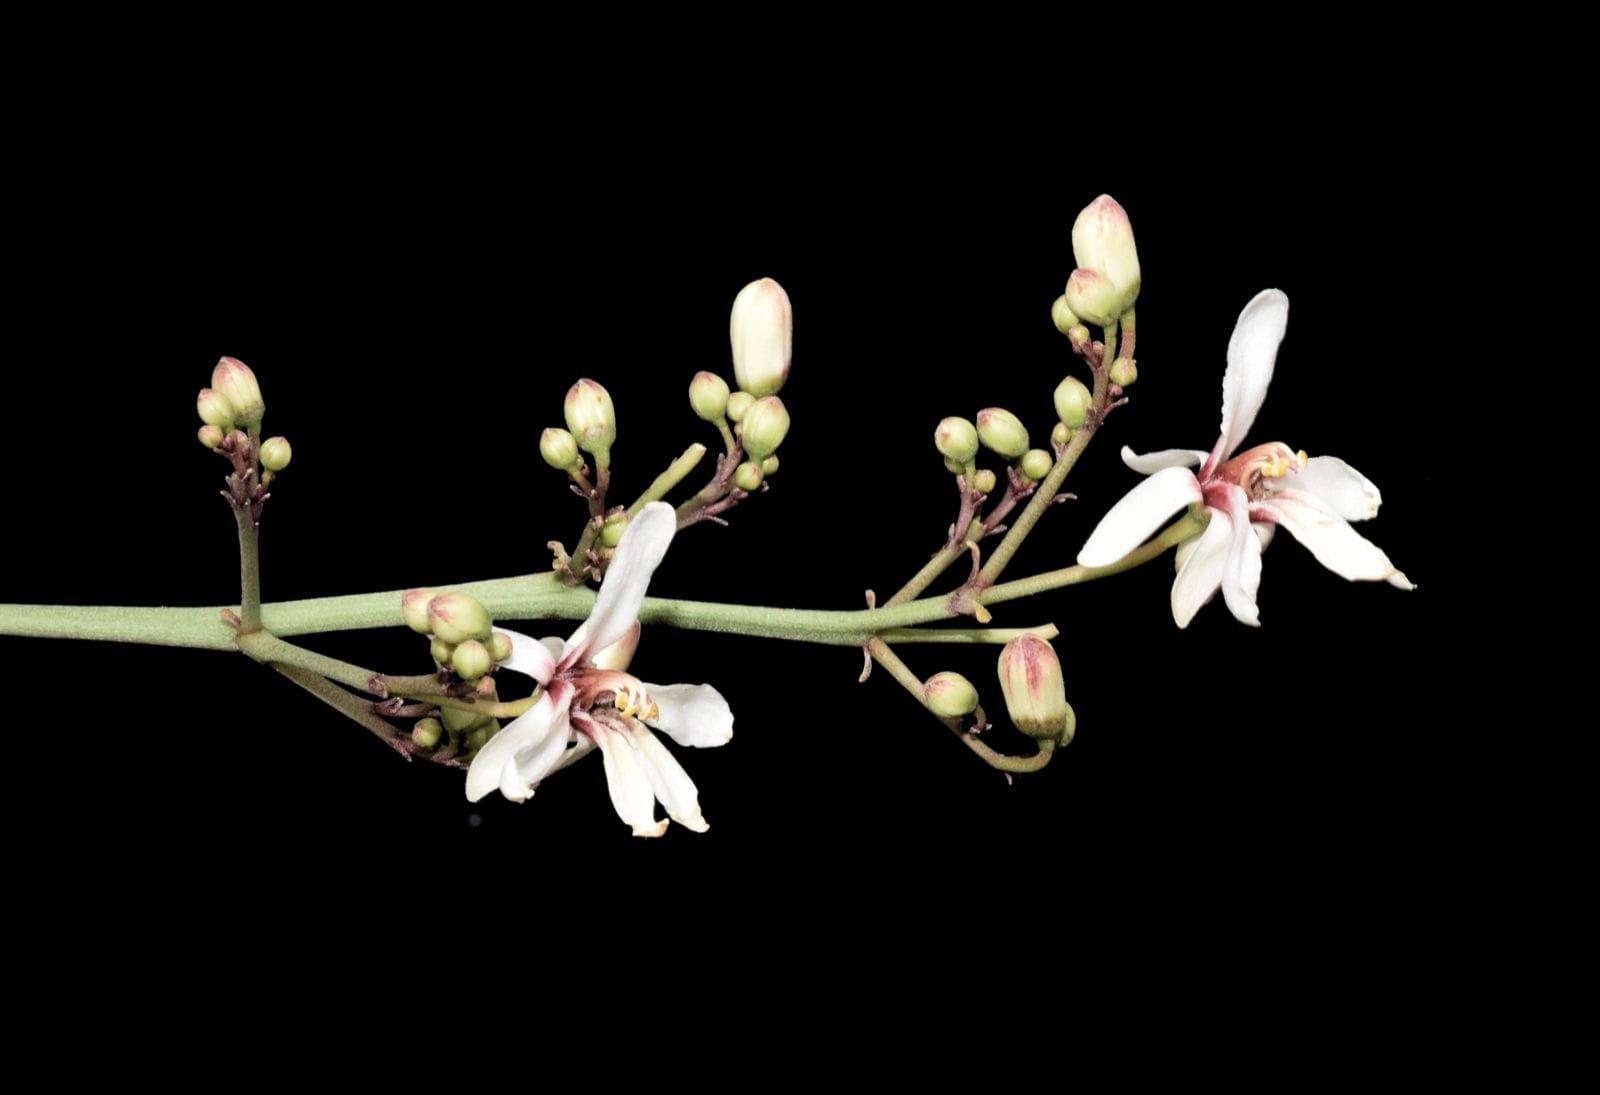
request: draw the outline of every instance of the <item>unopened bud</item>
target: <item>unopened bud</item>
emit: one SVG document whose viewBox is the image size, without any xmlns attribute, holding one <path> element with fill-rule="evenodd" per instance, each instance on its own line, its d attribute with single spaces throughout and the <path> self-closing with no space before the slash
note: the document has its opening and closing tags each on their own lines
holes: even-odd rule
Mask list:
<svg viewBox="0 0 1600 1095">
<path fill-rule="evenodd" d="M 225 395 L 211 388 L 202 388 L 197 397 L 197 411 L 200 418 L 206 425 L 215 427 L 224 434 L 232 429 L 236 417 L 236 413 L 231 403 Z"/>
<path fill-rule="evenodd" d="M 287 439 L 281 436 L 275 436 L 262 443 L 259 456 L 262 467 L 271 472 L 282 471 L 290 464 L 293 449 Z"/>
<path fill-rule="evenodd" d="M 1058 422 L 1052 431 L 1051 438 L 1052 444 L 1059 447 L 1063 447 L 1069 443 L 1074 432 L 1063 423 Z"/>
<path fill-rule="evenodd" d="M 1070 329 L 1067 333 L 1068 340 L 1076 345 L 1080 345 L 1089 342 L 1091 337 L 1091 333 L 1087 327 L 1080 323 L 1076 326 Z"/>
<path fill-rule="evenodd" d="M 480 725 L 486 717 L 470 707 L 442 706 L 440 712 L 440 716 L 445 727 L 452 732 L 457 733 L 470 730 Z"/>
<path fill-rule="evenodd" d="M 442 639 L 435 637 L 430 644 L 430 653 L 434 660 L 441 666 L 451 665 L 454 645 Z"/>
<path fill-rule="evenodd" d="M 697 416 L 708 422 L 715 423 L 724 420 L 730 393 L 728 385 L 721 376 L 707 371 L 701 371 L 695 375 L 690 385 L 689 397 L 692 408 Z"/>
<path fill-rule="evenodd" d="M 236 422 L 253 431 L 259 428 L 264 412 L 264 402 L 258 382 L 252 370 L 241 362 L 231 357 L 222 357 L 213 371 L 211 388 L 224 396 L 232 407 Z"/>
<path fill-rule="evenodd" d="M 463 742 L 465 749 L 474 752 L 484 747 L 499 729 L 499 724 L 494 720 L 490 720 L 470 731 L 464 738 Z"/>
<path fill-rule="evenodd" d="M 1020 467 L 1023 475 L 1027 478 L 1036 482 L 1045 478 L 1050 472 L 1055 463 L 1052 454 L 1042 449 L 1030 449 L 1021 459 Z"/>
<path fill-rule="evenodd" d="M 998 673 L 1010 717 L 1019 730 L 1035 738 L 1058 738 L 1067 727 L 1072 712 L 1066 700 L 1064 677 L 1059 659 L 1048 642 L 1033 635 L 1022 635 L 1006 644 L 999 658 Z"/>
<path fill-rule="evenodd" d="M 430 717 L 419 720 L 412 728 L 411 736 L 414 743 L 423 748 L 432 749 L 436 747 L 442 739 L 444 730 L 442 723 L 439 719 Z"/>
<path fill-rule="evenodd" d="M 512 656 L 513 643 L 509 635 L 499 632 L 494 632 L 491 636 L 488 646 L 491 656 L 496 663 L 504 662 Z"/>
<path fill-rule="evenodd" d="M 1092 395 L 1088 387 L 1075 377 L 1069 376 L 1061 381 L 1054 393 L 1054 403 L 1059 421 L 1072 430 L 1080 429 L 1085 423 L 1088 410 L 1092 403 Z"/>
<path fill-rule="evenodd" d="M 761 468 L 764 478 L 775 474 L 780 465 L 779 458 L 775 455 L 764 458 L 761 462 Z"/>
<path fill-rule="evenodd" d="M 561 471 L 573 471 L 580 462 L 577 439 L 569 431 L 559 428 L 547 428 L 542 432 L 539 445 L 541 457 L 552 467 Z"/>
<path fill-rule="evenodd" d="M 1119 357 L 1114 362 L 1109 372 L 1109 378 L 1111 382 L 1123 387 L 1127 387 L 1136 381 L 1138 375 L 1135 358 Z"/>
<path fill-rule="evenodd" d="M 483 643 L 477 640 L 468 640 L 457 645 L 453 651 L 450 664 L 463 679 L 470 681 L 483 677 L 493 665 L 493 659 L 489 650 Z"/>
<path fill-rule="evenodd" d="M 793 322 L 791 305 L 787 294 L 778 282 L 770 278 L 763 278 L 744 287 L 735 299 L 730 316 L 730 339 L 735 375 L 739 389 L 759 398 L 776 394 L 786 382 L 791 363 Z"/>
<path fill-rule="evenodd" d="M 942 718 L 960 717 L 971 713 L 978 707 L 979 697 L 976 689 L 967 678 L 957 672 L 945 671 L 936 674 L 923 683 L 923 696 L 927 707 L 936 715 Z"/>
<path fill-rule="evenodd" d="M 758 462 L 773 454 L 786 437 L 790 427 L 790 416 L 781 400 L 775 396 L 766 396 L 755 401 L 743 417 L 741 438 L 745 451 L 753 460 Z"/>
<path fill-rule="evenodd" d="M 736 423 L 741 422 L 757 398 L 747 392 L 741 391 L 736 391 L 731 393 L 728 399 L 726 409 L 726 415 L 729 420 Z"/>
<path fill-rule="evenodd" d="M 947 459 L 961 466 L 976 458 L 979 445 L 978 431 L 972 422 L 962 417 L 952 416 L 941 420 L 936 429 L 934 437 L 936 449 Z"/>
<path fill-rule="evenodd" d="M 1121 300 L 1117 287 L 1107 276 L 1095 270 L 1078 267 L 1072 272 L 1066 285 L 1065 298 L 1070 308 L 1083 320 L 1104 327 L 1116 320 L 1120 313 Z"/>
<path fill-rule="evenodd" d="M 1116 288 L 1119 298 L 1115 311 L 1118 316 L 1133 306 L 1140 290 L 1141 276 L 1133 230 L 1126 212 L 1110 195 L 1101 195 L 1086 207 L 1075 220 L 1072 231 L 1074 257 L 1078 267 L 1096 270 L 1108 278 Z"/>
<path fill-rule="evenodd" d="M 1020 458 L 1029 448 L 1028 432 L 1018 417 L 1003 408 L 991 407 L 980 411 L 977 417 L 977 433 L 983 445 L 1006 459 Z"/>
<path fill-rule="evenodd" d="M 1071 330 L 1078 325 L 1078 318 L 1071 310 L 1067 303 L 1065 294 L 1057 297 L 1053 303 L 1051 309 L 1052 320 L 1059 331 L 1064 335 L 1070 336 Z"/>
<path fill-rule="evenodd" d="M 428 614 L 429 603 L 436 594 L 430 589 L 421 588 L 408 591 L 402 596 L 401 610 L 405 624 L 412 630 L 420 634 L 429 634 L 432 629 Z"/>
<path fill-rule="evenodd" d="M 974 477 L 973 484 L 974 489 L 983 494 L 991 493 L 997 487 L 997 478 L 995 473 L 987 468 L 978 471 Z"/>
<path fill-rule="evenodd" d="M 592 455 L 601 463 L 608 462 L 610 448 L 614 444 L 617 434 L 614 404 L 607 390 L 596 381 L 585 378 L 573 385 L 566 395 L 564 409 L 566 423 L 579 448 Z"/>
<path fill-rule="evenodd" d="M 462 593 L 449 593 L 436 596 L 428 604 L 428 618 L 433 635 L 448 643 L 456 644 L 471 640 L 482 640 L 488 638 L 491 632 L 492 621 L 485 607 L 473 597 Z"/>
<path fill-rule="evenodd" d="M 735 471 L 734 482 L 738 488 L 747 492 L 758 489 L 764 477 L 760 467 L 755 463 L 747 461 L 740 464 Z"/>
<path fill-rule="evenodd" d="M 208 424 L 200 427 L 197 435 L 200 443 L 209 449 L 216 449 L 222 442 L 224 436 L 222 430 L 213 425 Z"/>
<path fill-rule="evenodd" d="M 619 543 L 628 524 L 628 517 L 625 511 L 612 514 L 606 518 L 599 535 L 602 546 L 608 548 L 615 548 Z"/>
</svg>

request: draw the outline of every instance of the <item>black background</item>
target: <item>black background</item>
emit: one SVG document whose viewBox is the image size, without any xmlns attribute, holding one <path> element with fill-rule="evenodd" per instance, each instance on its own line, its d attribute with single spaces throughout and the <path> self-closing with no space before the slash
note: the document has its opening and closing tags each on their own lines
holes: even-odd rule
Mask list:
<svg viewBox="0 0 1600 1095">
<path fill-rule="evenodd" d="M 840 913 L 868 895 L 931 880 L 980 903 L 1003 902 L 1036 871 L 1088 901 L 1104 868 L 1177 899 L 1250 888 L 1289 904 L 1363 907 L 1386 886 L 1427 870 L 1453 822 L 1429 800 L 1440 766 L 1437 680 L 1418 658 L 1445 634 L 1437 441 L 1443 414 L 1418 383 L 1416 328 L 1393 319 L 1409 277 L 1413 201 L 1341 154 L 1187 159 L 1087 152 L 1081 141 L 1016 146 L 972 128 L 864 126 L 797 145 L 751 125 L 706 141 L 538 126 L 516 133 L 421 115 L 402 124 L 351 115 L 342 126 L 255 143 L 224 134 L 204 155 L 125 156 L 109 130 L 63 161 L 35 166 L 12 249 L 11 358 L 5 381 L 8 555 L 0 601 L 222 605 L 237 596 L 232 519 L 216 492 L 225 466 L 194 442 L 193 397 L 221 353 L 241 357 L 261 377 L 269 432 L 288 435 L 296 453 L 268 508 L 262 544 L 268 600 L 443 583 L 543 569 L 547 539 L 574 540 L 583 511 L 535 450 L 573 380 L 590 375 L 616 397 L 618 497 L 631 497 L 691 440 L 714 441 L 684 398 L 694 371 L 728 367 L 727 307 L 746 280 L 770 274 L 786 285 L 796 314 L 794 374 L 782 394 L 795 423 L 770 492 L 678 538 L 652 589 L 660 595 L 846 609 L 895 590 L 941 542 L 954 498 L 930 439 L 938 418 L 1003 404 L 1046 438 L 1054 385 L 1076 363 L 1048 316 L 1072 264 L 1069 230 L 1078 208 L 1108 190 L 1130 211 L 1143 263 L 1137 383 L 1068 482 L 1080 499 L 1053 512 L 1014 563 L 1011 577 L 1069 564 L 1097 517 L 1137 481 L 1116 448 L 1209 447 L 1217 433 L 1225 345 L 1240 307 L 1265 286 L 1285 289 L 1293 305 L 1276 381 L 1250 437 L 1341 456 L 1380 484 L 1386 507 L 1364 530 L 1422 587 L 1415 593 L 1340 581 L 1285 535 L 1265 555 L 1259 631 L 1239 625 L 1218 601 L 1180 634 L 1168 613 L 1169 561 L 1108 582 L 1002 607 L 997 624 L 1057 623 L 1080 736 L 1046 771 L 1010 782 L 984 766 L 881 674 L 859 685 L 860 651 L 647 631 L 634 667 L 646 680 L 714 682 L 738 717 L 730 746 L 678 754 L 698 786 L 711 832 L 635 841 L 610 809 L 598 760 L 552 778 L 527 805 L 464 802 L 461 773 L 402 761 L 362 731 L 239 656 L 85 644 L 0 640 L 11 670 L 12 788 L 27 831 L 158 883 L 275 892 L 351 869 L 426 880 L 460 901 L 508 882 L 565 900 L 598 885 L 669 871 L 691 902 L 713 891 Z M 422 642 L 398 632 L 311 640 L 320 649 L 402 673 L 427 667 Z M 1000 711 L 991 651 L 904 647 L 916 672 L 961 669 Z"/>
</svg>

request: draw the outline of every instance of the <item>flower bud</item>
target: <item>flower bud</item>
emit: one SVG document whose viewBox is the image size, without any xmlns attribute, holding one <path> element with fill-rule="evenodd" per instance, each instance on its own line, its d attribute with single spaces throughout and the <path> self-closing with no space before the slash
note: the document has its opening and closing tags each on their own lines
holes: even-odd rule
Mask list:
<svg viewBox="0 0 1600 1095">
<path fill-rule="evenodd" d="M 718 375 L 707 371 L 700 371 L 692 380 L 689 391 L 690 404 L 696 415 L 705 421 L 716 424 L 725 418 L 730 391 L 726 381 Z"/>
<path fill-rule="evenodd" d="M 479 640 L 468 640 L 457 645 L 453 651 L 450 664 L 463 679 L 471 681 L 483 677 L 494 664 L 489 649 Z"/>
<path fill-rule="evenodd" d="M 739 389 L 759 398 L 776 394 L 786 381 L 791 363 L 793 319 L 789 298 L 779 283 L 770 278 L 763 278 L 746 286 L 735 299 L 730 316 L 730 339 L 735 375 Z"/>
<path fill-rule="evenodd" d="M 1089 342 L 1091 337 L 1091 333 L 1087 327 L 1081 323 L 1068 330 L 1067 335 L 1069 341 L 1076 345 L 1080 345 Z"/>
<path fill-rule="evenodd" d="M 735 423 L 741 422 L 755 402 L 755 397 L 745 391 L 735 391 L 730 394 L 726 408 L 726 415 L 729 420 Z"/>
<path fill-rule="evenodd" d="M 754 460 L 758 462 L 773 454 L 786 437 L 790 427 L 790 416 L 781 400 L 775 396 L 766 396 L 755 401 L 743 417 L 742 424 L 742 443 L 747 454 Z"/>
<path fill-rule="evenodd" d="M 1139 293 L 1141 281 L 1140 267 L 1131 223 L 1123 207 L 1108 195 L 1102 195 L 1080 212 L 1073 225 L 1072 236 L 1074 256 L 1078 267 L 1095 270 L 1106 276 L 1116 288 L 1119 295 L 1118 315 L 1132 307 Z"/>
<path fill-rule="evenodd" d="M 963 466 L 977 456 L 979 442 L 977 429 L 968 419 L 953 416 L 942 419 L 936 429 L 934 439 L 937 450 L 948 460 Z"/>
<path fill-rule="evenodd" d="M 628 517 L 625 511 L 612 514 L 606 518 L 599 535 L 602 546 L 608 548 L 615 548 L 619 543 L 628 524 Z"/>
<path fill-rule="evenodd" d="M 1057 297 L 1052 305 L 1051 312 L 1052 320 L 1059 331 L 1064 335 L 1070 335 L 1071 329 L 1078 325 L 1078 318 L 1071 310 L 1067 303 L 1065 294 Z"/>
<path fill-rule="evenodd" d="M 408 591 L 402 597 L 401 611 L 405 624 L 412 630 L 420 634 L 429 634 L 432 629 L 428 614 L 429 603 L 436 594 L 430 589 L 421 588 Z"/>
<path fill-rule="evenodd" d="M 488 646 L 491 656 L 496 663 L 503 662 L 510 658 L 513 650 L 513 644 L 509 635 L 499 632 L 494 632 L 491 636 Z"/>
<path fill-rule="evenodd" d="M 767 457 L 761 461 L 761 470 L 764 478 L 775 474 L 780 465 L 779 458 L 775 455 Z"/>
<path fill-rule="evenodd" d="M 498 723 L 494 720 L 489 720 L 468 732 L 462 741 L 466 750 L 474 752 L 484 747 L 490 739 L 499 729 Z"/>
<path fill-rule="evenodd" d="M 440 718 L 447 729 L 455 733 L 471 730 L 484 722 L 485 717 L 477 711 L 469 707 L 442 706 L 440 710 Z"/>
<path fill-rule="evenodd" d="M 1028 432 L 1017 416 L 1002 408 L 992 407 L 980 411 L 977 417 L 977 434 L 983 445 L 1006 459 L 1020 458 L 1029 448 Z"/>
<path fill-rule="evenodd" d="M 1020 467 L 1023 475 L 1029 479 L 1036 482 L 1046 478 L 1055 464 L 1052 454 L 1042 449 L 1030 449 L 1021 459 Z"/>
<path fill-rule="evenodd" d="M 431 631 L 438 638 L 453 645 L 467 641 L 487 639 L 491 632 L 492 621 L 485 607 L 473 597 L 459 592 L 437 595 L 429 602 L 427 613 Z"/>
<path fill-rule="evenodd" d="M 282 471 L 290 464 L 293 449 L 287 439 L 281 436 L 275 436 L 262 443 L 259 456 L 262 467 L 271 472 Z"/>
<path fill-rule="evenodd" d="M 226 396 L 211 388 L 202 388 L 197 397 L 197 411 L 202 421 L 207 425 L 217 428 L 220 433 L 226 433 L 232 429 L 236 416 L 233 406 Z"/>
<path fill-rule="evenodd" d="M 441 666 L 450 665 L 453 653 L 454 645 L 442 639 L 435 637 L 430 644 L 430 653 L 434 660 Z"/>
<path fill-rule="evenodd" d="M 222 357 L 214 369 L 211 387 L 226 398 L 233 408 L 235 421 L 252 431 L 259 428 L 264 412 L 264 402 L 259 385 L 253 372 L 241 362 L 231 357 Z"/>
<path fill-rule="evenodd" d="M 735 471 L 734 482 L 739 489 L 748 492 L 758 489 L 764 478 L 760 466 L 752 462 L 747 461 L 740 464 Z"/>
<path fill-rule="evenodd" d="M 547 464 L 560 471 L 572 471 L 580 464 L 577 441 L 569 431 L 559 428 L 546 428 L 541 435 L 539 446 L 541 455 Z"/>
<path fill-rule="evenodd" d="M 1054 401 L 1058 419 L 1070 429 L 1075 430 L 1081 428 L 1085 423 L 1088 410 L 1092 403 L 1092 395 L 1086 384 L 1074 377 L 1068 376 L 1061 381 L 1054 393 Z"/>
<path fill-rule="evenodd" d="M 430 717 L 419 720 L 413 727 L 411 735 L 413 742 L 421 747 L 429 749 L 435 748 L 443 737 L 443 725 L 439 719 Z"/>
<path fill-rule="evenodd" d="M 617 435 L 614 404 L 608 392 L 597 382 L 586 378 L 580 380 L 569 389 L 565 399 L 564 410 L 567 426 L 580 449 L 595 456 L 597 461 L 606 462 Z"/>
<path fill-rule="evenodd" d="M 1022 635 L 1006 644 L 999 658 L 998 673 L 1010 717 L 1019 730 L 1035 738 L 1057 738 L 1066 729 L 1072 712 L 1066 700 L 1063 672 L 1058 657 L 1048 642 L 1033 635 Z"/>
<path fill-rule="evenodd" d="M 1120 386 L 1127 387 L 1136 381 L 1138 373 L 1135 359 L 1124 357 L 1118 357 L 1114 362 L 1109 372 L 1109 379 Z"/>
<path fill-rule="evenodd" d="M 997 478 L 995 473 L 987 468 L 978 471 L 974 477 L 973 484 L 974 489 L 983 494 L 991 493 L 997 487 Z"/>
<path fill-rule="evenodd" d="M 976 689 L 968 679 L 959 673 L 945 671 L 928 678 L 923 687 L 923 699 L 932 712 L 942 718 L 960 717 L 971 713 L 978 707 L 979 697 Z"/>
<path fill-rule="evenodd" d="M 200 443 L 209 449 L 215 449 L 223 442 L 223 431 L 216 426 L 208 424 L 199 428 L 197 436 Z"/>
<path fill-rule="evenodd" d="M 1120 316 L 1121 298 L 1115 285 L 1108 277 L 1093 269 L 1079 268 L 1073 271 L 1066 284 L 1065 298 L 1070 308 L 1084 321 L 1104 327 Z"/>
<path fill-rule="evenodd" d="M 1058 422 L 1052 431 L 1051 438 L 1052 444 L 1059 447 L 1063 447 L 1069 443 L 1073 434 L 1073 430 L 1063 423 Z"/>
</svg>

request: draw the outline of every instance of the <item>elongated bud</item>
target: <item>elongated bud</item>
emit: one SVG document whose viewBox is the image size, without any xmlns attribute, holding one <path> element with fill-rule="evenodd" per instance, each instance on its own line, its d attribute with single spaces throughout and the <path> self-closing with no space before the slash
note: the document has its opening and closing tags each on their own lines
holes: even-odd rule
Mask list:
<svg viewBox="0 0 1600 1095">
<path fill-rule="evenodd" d="M 206 425 L 214 427 L 224 434 L 232 430 L 236 415 L 233 406 L 226 396 L 211 388 L 202 388 L 197 396 L 197 411 L 201 419 Z"/>
<path fill-rule="evenodd" d="M 468 640 L 457 645 L 452 653 L 451 664 L 457 673 L 465 680 L 472 681 L 482 677 L 487 673 L 493 664 L 490 650 L 479 640 Z"/>
<path fill-rule="evenodd" d="M 540 454 L 547 464 L 560 471 L 573 471 L 580 462 L 578 444 L 572 433 L 562 428 L 547 428 L 542 433 L 540 439 Z"/>
<path fill-rule="evenodd" d="M 1086 384 L 1074 377 L 1068 376 L 1061 381 L 1054 393 L 1054 401 L 1059 421 L 1072 430 L 1080 429 L 1085 423 L 1088 410 L 1092 403 L 1092 395 Z"/>
<path fill-rule="evenodd" d="M 998 673 L 1010 717 L 1019 730 L 1035 738 L 1057 738 L 1066 730 L 1072 711 L 1066 700 L 1063 672 L 1058 658 L 1049 642 L 1031 635 L 1022 635 L 1006 644 L 999 658 Z"/>
<path fill-rule="evenodd" d="M 935 431 L 934 439 L 937 450 L 948 460 L 963 466 L 976 457 L 979 445 L 978 431 L 972 422 L 962 417 L 953 416 L 942 419 Z"/>
<path fill-rule="evenodd" d="M 701 370 L 692 380 L 689 391 L 689 397 L 692 408 L 697 416 L 708 422 L 715 423 L 723 420 L 726 414 L 730 390 L 725 380 L 719 375 Z"/>
<path fill-rule="evenodd" d="M 488 638 L 491 632 L 492 621 L 485 607 L 473 597 L 461 592 L 437 595 L 429 602 L 427 613 L 432 634 L 447 643 L 457 644 L 472 640 L 483 640 Z"/>
<path fill-rule="evenodd" d="M 781 400 L 775 396 L 766 396 L 755 401 L 744 415 L 742 423 L 742 440 L 746 453 L 758 463 L 774 453 L 785 438 L 790 428 L 790 416 Z"/>
<path fill-rule="evenodd" d="M 786 382 L 791 363 L 793 320 L 789 297 L 779 283 L 770 278 L 763 278 L 746 286 L 736 297 L 730 316 L 730 340 L 736 380 L 739 388 L 758 398 L 776 394 Z"/>
<path fill-rule="evenodd" d="M 1119 299 L 1115 309 L 1117 316 L 1132 307 L 1140 290 L 1141 276 L 1133 230 L 1125 210 L 1112 197 L 1103 194 L 1082 210 L 1076 219 L 1072 231 L 1073 250 L 1077 267 L 1100 271 L 1116 288 Z"/>
<path fill-rule="evenodd" d="M 1108 277 L 1097 271 L 1085 268 L 1074 269 L 1069 277 L 1064 295 L 1069 306 L 1081 320 L 1104 327 L 1116 319 L 1120 314 L 1121 298 L 1116 286 Z"/>
<path fill-rule="evenodd" d="M 241 362 L 231 357 L 222 357 L 213 371 L 211 388 L 224 396 L 233 409 L 236 422 L 252 431 L 259 428 L 264 412 L 264 402 L 258 382 L 252 370 Z"/>
<path fill-rule="evenodd" d="M 262 466 L 269 471 L 276 472 L 284 470 L 290 463 L 292 456 L 292 448 L 287 439 L 281 436 L 275 436 L 263 442 L 259 453 Z"/>
<path fill-rule="evenodd" d="M 1037 482 L 1047 477 L 1054 465 L 1053 455 L 1042 449 L 1031 449 L 1021 458 L 1020 467 L 1023 475 L 1030 480 Z"/>
<path fill-rule="evenodd" d="M 408 591 L 402 597 L 401 611 L 405 624 L 412 630 L 420 634 L 429 634 L 432 630 L 428 612 L 429 604 L 436 594 L 430 589 L 421 588 Z"/>
<path fill-rule="evenodd" d="M 1070 335 L 1071 329 L 1078 325 L 1078 318 L 1071 310 L 1067 303 L 1065 294 L 1057 297 L 1052 305 L 1051 312 L 1052 320 L 1059 331 L 1064 335 Z"/>
<path fill-rule="evenodd" d="M 928 708 L 941 718 L 961 717 L 971 713 L 977 708 L 979 700 L 977 690 L 967 678 L 957 672 L 945 671 L 936 674 L 924 682 L 923 695 Z"/>
<path fill-rule="evenodd" d="M 565 399 L 564 410 L 567 426 L 580 449 L 596 457 L 597 461 L 608 461 L 610 448 L 615 442 L 617 433 L 614 404 L 607 390 L 596 381 L 584 378 L 570 388 Z"/>
<path fill-rule="evenodd" d="M 1002 408 L 992 407 L 980 411 L 977 417 L 977 434 L 983 445 L 1006 459 L 1018 459 L 1030 448 L 1028 432 L 1016 415 Z"/>
<path fill-rule="evenodd" d="M 200 443 L 209 449 L 215 449 L 220 446 L 224 437 L 223 431 L 216 426 L 208 424 L 199 428 L 197 436 Z"/>
</svg>

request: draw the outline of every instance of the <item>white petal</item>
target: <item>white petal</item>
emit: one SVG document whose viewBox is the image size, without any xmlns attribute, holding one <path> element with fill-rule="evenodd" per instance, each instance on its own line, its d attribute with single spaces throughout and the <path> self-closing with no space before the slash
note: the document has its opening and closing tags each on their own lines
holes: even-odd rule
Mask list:
<svg viewBox="0 0 1600 1095">
<path fill-rule="evenodd" d="M 543 684 L 548 684 L 554 672 L 556 661 L 542 642 L 517 632 L 496 628 L 511 639 L 512 646 L 511 655 L 500 664 L 503 668 L 529 676 Z"/>
<path fill-rule="evenodd" d="M 1180 566 L 1171 591 L 1172 613 L 1179 628 L 1186 628 L 1200 608 L 1211 600 L 1220 586 L 1233 540 L 1232 521 L 1227 513 L 1211 509 L 1209 523 L 1202 533 L 1180 545 Z"/>
<path fill-rule="evenodd" d="M 629 735 L 619 732 L 592 720 L 586 720 L 585 728 L 602 752 L 611 801 L 620 818 L 629 825 L 636 836 L 661 836 L 669 824 L 666 819 L 655 819 L 655 794 L 648 774 L 637 758 L 635 746 Z"/>
<path fill-rule="evenodd" d="M 549 636 L 539 639 L 540 643 L 552 657 L 555 662 L 559 663 L 576 643 L 576 632 L 573 641 L 563 641 L 559 636 Z M 582 632 L 582 624 L 578 631 Z"/>
<path fill-rule="evenodd" d="M 474 757 L 468 769 L 466 794 L 469 801 L 477 802 L 497 788 L 510 801 L 522 802 L 532 795 L 534 786 L 546 776 L 565 751 L 570 735 L 568 712 L 572 696 L 572 688 L 558 686 L 527 712 L 502 728 Z"/>
<path fill-rule="evenodd" d="M 657 502 L 646 505 L 629 523 L 619 543 L 586 625 L 587 633 L 583 641 L 584 651 L 603 650 L 622 639 L 635 623 L 652 575 L 662 560 L 676 530 L 676 513 L 670 505 Z"/>
<path fill-rule="evenodd" d="M 1231 525 L 1231 544 L 1221 578 L 1221 586 L 1225 602 L 1237 620 L 1251 626 L 1259 626 L 1259 611 L 1256 602 L 1261 573 L 1261 543 L 1250 522 L 1248 499 L 1243 490 L 1235 486 L 1229 486 L 1226 494 Z"/>
<path fill-rule="evenodd" d="M 705 832 L 709 827 L 702 815 L 695 786 L 679 763 L 647 728 L 640 726 L 633 739 L 636 750 L 636 758 L 648 777 L 655 796 L 661 803 L 672 819 L 696 832 Z"/>
<path fill-rule="evenodd" d="M 1133 470 L 1149 475 L 1168 467 L 1189 467 L 1201 465 L 1207 455 L 1204 451 L 1180 449 L 1161 450 L 1145 454 L 1135 454 L 1128 445 L 1121 449 L 1121 456 L 1125 464 Z"/>
<path fill-rule="evenodd" d="M 1138 547 L 1176 512 L 1203 497 L 1198 481 L 1188 469 L 1172 467 L 1158 471 L 1136 486 L 1106 513 L 1078 554 L 1077 563 L 1086 566 L 1105 566 L 1115 562 Z"/>
<path fill-rule="evenodd" d="M 1274 538 L 1276 526 L 1270 522 L 1258 521 L 1253 521 L 1252 525 L 1263 551 L 1268 547 Z"/>
<path fill-rule="evenodd" d="M 1212 454 L 1216 462 L 1226 459 L 1240 444 L 1250 429 L 1266 396 L 1274 370 L 1276 354 L 1285 333 L 1288 308 L 1288 297 L 1279 290 L 1269 289 L 1260 293 L 1242 309 L 1229 343 L 1227 368 L 1224 376 L 1221 433 L 1217 448 Z"/>
<path fill-rule="evenodd" d="M 730 740 L 733 732 L 733 715 L 727 702 L 715 688 L 706 684 L 695 685 L 683 684 L 664 686 L 645 684 L 646 692 L 659 709 L 657 717 L 647 720 L 654 726 L 665 732 L 681 745 L 696 747 L 720 746 Z"/>
<path fill-rule="evenodd" d="M 1397 570 L 1384 552 L 1354 530 L 1338 513 L 1314 496 L 1296 491 L 1280 491 L 1262 506 L 1272 511 L 1280 523 L 1326 567 L 1349 580 L 1383 580 L 1403 589 L 1414 588 L 1405 575 Z"/>
<path fill-rule="evenodd" d="M 1376 516 L 1382 501 L 1380 492 L 1372 482 L 1341 459 L 1329 456 L 1311 457 L 1304 471 L 1285 480 L 1291 488 L 1317 497 L 1346 521 L 1364 520 Z"/>
</svg>

